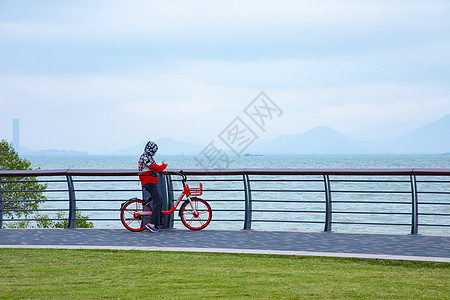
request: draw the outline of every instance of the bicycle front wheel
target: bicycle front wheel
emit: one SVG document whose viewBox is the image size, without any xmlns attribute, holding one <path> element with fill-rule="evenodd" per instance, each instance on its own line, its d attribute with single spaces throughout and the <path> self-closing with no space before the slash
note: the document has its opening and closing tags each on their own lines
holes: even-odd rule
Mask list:
<svg viewBox="0 0 450 300">
<path fill-rule="evenodd" d="M 121 213 L 120 215 L 121 221 L 124 227 L 131 231 L 141 231 L 145 229 L 145 225 L 149 220 L 149 215 L 144 216 L 140 215 L 140 212 L 147 211 L 151 211 L 150 205 L 143 205 L 144 201 L 139 199 L 135 199 L 128 202 L 121 208 Z"/>
<path fill-rule="evenodd" d="M 199 230 L 203 229 L 208 226 L 211 220 L 212 216 L 212 212 L 211 208 L 207 202 L 199 198 L 191 198 L 191 203 L 188 199 L 184 202 L 180 209 L 180 217 L 182 222 L 184 226 L 191 230 Z"/>
</svg>

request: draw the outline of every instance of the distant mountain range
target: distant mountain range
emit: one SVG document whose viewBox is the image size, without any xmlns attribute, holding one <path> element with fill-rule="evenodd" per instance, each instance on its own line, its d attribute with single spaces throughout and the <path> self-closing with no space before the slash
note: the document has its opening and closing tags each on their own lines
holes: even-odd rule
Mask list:
<svg viewBox="0 0 450 300">
<path fill-rule="evenodd" d="M 450 154 L 450 114 L 435 121 L 419 127 L 415 124 L 408 124 L 412 130 L 394 137 L 391 136 L 384 140 L 367 140 L 360 130 L 351 137 L 326 126 L 316 127 L 303 133 L 291 135 L 283 135 L 271 140 L 254 144 L 244 152 L 255 155 L 304 154 L 445 154 Z M 170 138 L 161 138 L 155 140 L 164 155 L 198 155 L 207 145 L 199 145 L 187 142 L 177 141 Z M 62 156 L 73 156 L 88 155 L 88 152 L 56 150 L 47 150 L 35 151 L 22 146 L 20 153 L 25 155 Z M 108 154 L 113 155 L 140 155 L 143 151 L 146 141 L 144 141 L 138 145 Z M 392 124 L 392 132 L 405 132 L 405 124 L 396 128 Z M 377 128 L 386 128 L 383 124 Z"/>
<path fill-rule="evenodd" d="M 335 130 L 326 126 L 314 128 L 302 134 L 290 135 L 284 135 L 267 142 L 255 145 L 249 152 L 261 154 L 437 154 L 450 153 L 450 115 L 446 115 L 440 119 L 420 127 L 410 132 L 398 136 L 385 141 L 367 141 L 354 139 Z"/>
<path fill-rule="evenodd" d="M 268 141 L 255 144 L 245 151 L 249 153 L 265 155 L 274 154 L 379 154 L 437 154 L 450 153 L 450 114 L 435 121 L 393 138 L 382 141 L 369 141 L 362 139 L 355 139 L 326 126 L 316 127 L 304 133 L 291 135 L 283 135 Z M 170 138 L 155 139 L 155 141 L 163 151 L 165 155 L 197 155 L 203 150 L 205 146 L 184 142 L 176 141 Z M 141 144 L 119 151 L 112 153 L 118 155 L 138 155 L 142 153 L 146 142 L 142 142 Z"/>
<path fill-rule="evenodd" d="M 257 144 L 249 149 L 249 152 L 261 154 L 346 154 L 365 153 L 369 152 L 369 149 L 363 145 L 363 143 L 349 137 L 327 126 L 323 126 L 319 127 L 316 127 L 304 133 L 292 135 L 283 135 L 267 142 Z"/>
<path fill-rule="evenodd" d="M 450 115 L 446 115 L 446 116 L 438 120 L 423 126 L 413 131 L 400 136 L 383 144 L 381 150 L 385 151 L 407 153 L 450 153 Z"/>
</svg>

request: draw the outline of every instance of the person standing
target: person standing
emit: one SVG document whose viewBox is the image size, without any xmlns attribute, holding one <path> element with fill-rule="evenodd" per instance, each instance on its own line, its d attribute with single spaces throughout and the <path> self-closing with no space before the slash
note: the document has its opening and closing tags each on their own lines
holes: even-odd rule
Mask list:
<svg viewBox="0 0 450 300">
<path fill-rule="evenodd" d="M 152 213 L 151 218 L 148 224 L 146 224 L 146 228 L 153 232 L 159 232 L 158 226 L 160 225 L 160 219 L 162 208 L 162 199 L 158 189 L 157 190 L 158 177 L 158 173 L 162 172 L 167 166 L 167 162 L 163 162 L 163 164 L 159 165 L 154 161 L 154 156 L 158 150 L 158 145 L 150 140 L 146 145 L 143 153 L 140 157 L 138 164 L 139 172 L 139 177 L 143 188 L 147 190 L 150 194 L 152 201 L 151 208 L 152 206 Z"/>
</svg>

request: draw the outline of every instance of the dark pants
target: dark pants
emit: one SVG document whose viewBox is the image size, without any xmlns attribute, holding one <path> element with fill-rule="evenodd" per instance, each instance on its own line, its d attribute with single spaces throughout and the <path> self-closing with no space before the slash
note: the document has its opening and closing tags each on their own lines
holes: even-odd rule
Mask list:
<svg viewBox="0 0 450 300">
<path fill-rule="evenodd" d="M 151 205 L 152 213 L 150 221 L 150 223 L 156 225 L 160 225 L 160 219 L 162 208 L 162 199 L 158 189 L 157 188 L 157 184 L 155 183 L 149 183 L 142 186 L 150 193 L 150 195 L 152 200 Z"/>
</svg>

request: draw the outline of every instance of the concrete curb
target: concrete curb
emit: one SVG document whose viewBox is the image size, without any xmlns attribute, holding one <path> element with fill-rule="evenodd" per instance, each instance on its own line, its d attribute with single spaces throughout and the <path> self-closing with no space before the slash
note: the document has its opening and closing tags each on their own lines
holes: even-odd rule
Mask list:
<svg viewBox="0 0 450 300">
<path fill-rule="evenodd" d="M 118 250 L 124 250 L 128 251 L 132 250 L 141 251 L 159 251 L 182 252 L 213 253 L 227 253 L 250 254 L 277 255 L 310 256 L 332 257 L 349 258 L 374 259 L 402 260 L 415 261 L 425 261 L 450 263 L 450 258 L 442 257 L 407 256 L 399 255 L 363 254 L 365 253 L 342 253 L 320 252 L 298 251 L 272 250 L 246 249 L 213 248 L 161 247 L 149 246 L 151 247 L 121 246 L 102 246 L 68 245 L 0 245 L 0 248 L 42 249 L 95 249 Z"/>
</svg>

